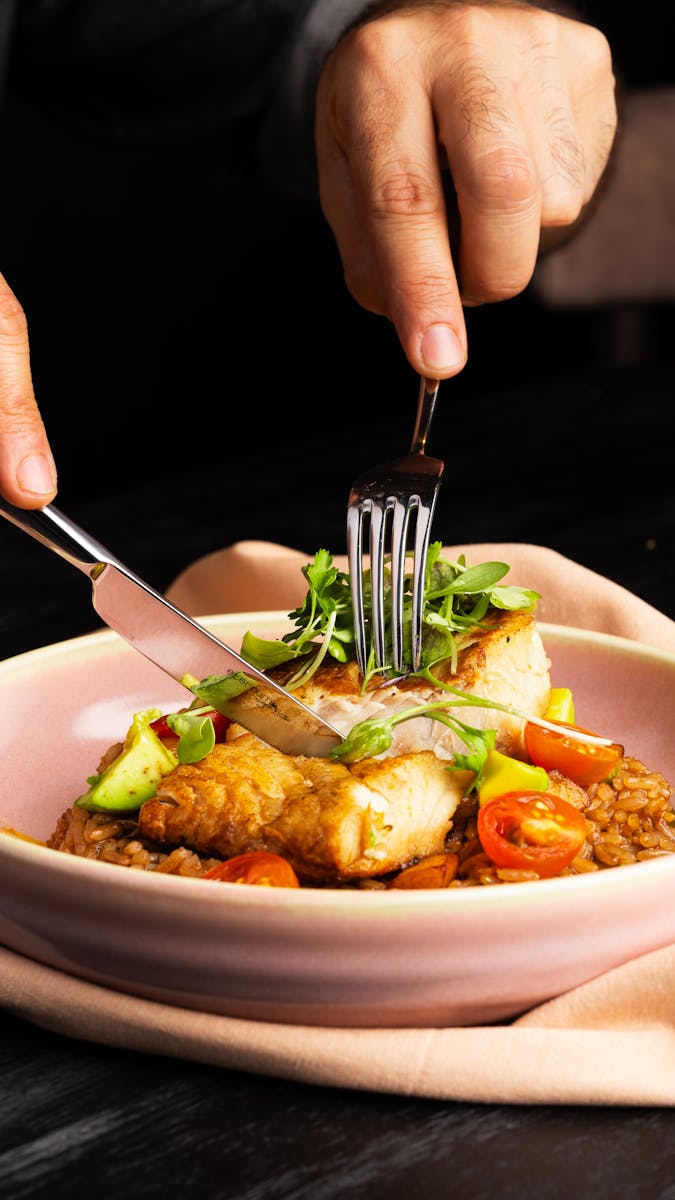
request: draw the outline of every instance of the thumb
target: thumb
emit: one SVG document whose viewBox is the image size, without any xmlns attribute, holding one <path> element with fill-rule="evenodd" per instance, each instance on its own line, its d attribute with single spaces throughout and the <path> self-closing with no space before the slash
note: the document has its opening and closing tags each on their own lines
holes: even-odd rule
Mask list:
<svg viewBox="0 0 675 1200">
<path fill-rule="evenodd" d="M 11 503 L 27 509 L 42 507 L 54 498 L 57 488 L 56 470 L 43 421 L 34 395 L 30 365 L 27 324 L 24 311 L 4 278 L 0 274 L 0 493 Z"/>
</svg>

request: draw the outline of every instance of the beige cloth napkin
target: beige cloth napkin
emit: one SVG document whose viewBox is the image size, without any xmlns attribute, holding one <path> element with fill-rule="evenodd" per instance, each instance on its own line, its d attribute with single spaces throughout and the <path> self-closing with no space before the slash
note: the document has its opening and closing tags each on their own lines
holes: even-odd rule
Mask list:
<svg viewBox="0 0 675 1200">
<path fill-rule="evenodd" d="M 540 621 L 605 632 L 675 652 L 675 622 L 619 585 L 549 548 L 525 543 L 473 543 L 468 546 L 444 545 L 443 554 L 452 559 L 464 552 L 468 562 L 503 561 L 511 566 L 505 583 L 530 587 L 541 594 L 536 613 Z M 274 610 L 289 611 L 303 600 L 307 586 L 300 569 L 314 554 L 264 541 L 243 541 L 197 560 L 178 576 L 167 590 L 168 599 L 192 615 Z M 347 571 L 347 557 L 335 556 L 335 564 Z"/>
<path fill-rule="evenodd" d="M 80 1039 L 313 1084 L 473 1102 L 523 1104 L 675 1105 L 675 944 L 638 958 L 524 1014 L 510 1023 L 483 1027 L 398 1029 L 305 1027 L 244 1020 L 182 1009 L 117 992 L 75 978 L 0 948 L 0 1003 L 9 1010 L 45 1028 Z M 464 550 L 470 563 L 496 558 L 512 565 L 507 582 L 527 584 L 543 594 L 537 613 L 542 621 L 571 624 L 619 635 L 675 652 L 675 623 L 627 590 L 546 548 L 522 544 L 485 544 L 446 548 L 449 557 Z M 311 555 L 265 542 L 243 542 L 208 556 L 187 568 L 167 591 L 172 601 L 197 616 L 229 611 L 291 610 L 303 597 L 306 589 L 299 568 Z"/>
</svg>

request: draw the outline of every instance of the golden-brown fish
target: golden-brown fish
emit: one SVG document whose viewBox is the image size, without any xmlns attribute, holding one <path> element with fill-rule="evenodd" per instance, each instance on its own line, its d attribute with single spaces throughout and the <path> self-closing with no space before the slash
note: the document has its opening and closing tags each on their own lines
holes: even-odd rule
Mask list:
<svg viewBox="0 0 675 1200">
<path fill-rule="evenodd" d="M 203 852 L 228 857 L 251 850 L 270 850 L 286 857 L 303 879 L 328 882 L 386 874 L 417 858 L 441 852 L 470 775 L 450 768 L 448 759 L 467 748 L 459 735 L 443 724 L 424 716 L 401 723 L 394 731 L 394 745 L 382 755 L 350 765 L 324 759 L 286 756 L 234 725 L 227 741 L 198 763 L 180 766 L 162 781 L 156 797 L 144 804 L 140 814 L 140 832 L 155 841 L 189 846 Z M 547 706 L 550 691 L 549 662 L 533 618 L 527 613 L 492 611 L 480 629 L 463 639 L 454 676 L 445 662 L 436 669 L 438 678 L 474 696 L 483 696 L 539 716 Z M 448 698 L 448 693 L 417 677 L 381 684 L 375 678 L 363 695 L 357 664 L 327 663 L 294 693 L 344 733 L 369 716 L 386 716 L 412 706 Z M 522 718 L 479 707 L 455 707 L 451 711 L 472 727 L 497 729 L 497 747 L 510 754 L 524 756 Z M 298 660 L 272 673 L 284 685 L 298 669 Z"/>
<path fill-rule="evenodd" d="M 233 725 L 229 742 L 217 744 L 209 755 L 198 763 L 181 765 L 163 780 L 155 797 L 144 804 L 139 815 L 141 835 L 156 841 L 192 848 L 226 858 L 250 850 L 268 850 L 286 856 L 303 879 L 329 882 L 384 874 L 419 856 L 441 852 L 452 823 L 452 816 L 472 775 L 455 771 L 428 750 L 379 760 L 370 759 L 348 766 L 328 759 L 288 757 Z"/>
<path fill-rule="evenodd" d="M 467 693 L 514 707 L 530 715 L 541 716 L 548 705 L 550 693 L 550 664 L 534 619 L 528 612 L 491 610 L 479 629 L 474 630 L 461 641 L 456 674 L 452 675 L 450 659 L 434 668 L 434 674 L 444 682 Z M 361 677 L 356 663 L 340 664 L 333 660 L 323 663 L 309 681 L 292 690 L 295 695 L 344 735 L 357 723 L 370 717 L 387 716 L 404 709 L 438 700 L 446 701 L 453 698 L 420 677 L 411 677 L 396 683 L 383 683 L 375 676 L 364 696 L 360 689 Z M 392 756 L 428 748 L 445 761 L 466 750 L 460 736 L 439 721 L 421 717 L 402 722 L 394 728 L 392 746 L 386 753 Z M 472 727 L 497 730 L 496 746 L 503 752 L 516 757 L 526 757 L 523 736 L 524 723 L 520 718 L 492 709 L 473 707 L 453 707 L 450 713 Z M 270 672 L 276 681 L 286 685 L 299 668 L 296 660 Z"/>
</svg>

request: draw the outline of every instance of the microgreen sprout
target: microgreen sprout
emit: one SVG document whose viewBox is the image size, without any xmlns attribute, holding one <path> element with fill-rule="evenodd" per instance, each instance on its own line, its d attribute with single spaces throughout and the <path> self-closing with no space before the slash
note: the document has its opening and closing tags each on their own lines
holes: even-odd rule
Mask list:
<svg viewBox="0 0 675 1200">
<path fill-rule="evenodd" d="M 452 672 L 456 670 L 460 637 L 480 626 L 490 608 L 533 611 L 540 594 L 531 590 L 501 584 L 510 567 L 503 562 L 490 562 L 469 566 L 462 554 L 455 562 L 441 557 L 442 543 L 434 542 L 428 548 L 426 561 L 421 671 L 440 661 L 450 661 Z M 286 685 L 291 690 L 309 680 L 328 655 L 343 664 L 356 659 L 353 610 L 349 575 L 334 565 L 333 556 L 324 549 L 317 551 L 312 562 L 302 568 L 308 587 L 304 602 L 288 615 L 296 628 L 278 641 L 270 641 L 246 634 L 242 643 L 242 655 L 261 670 L 298 658 L 304 658 L 302 666 Z M 405 673 L 412 673 L 411 637 L 413 573 L 404 576 L 403 619 Z M 386 679 L 393 672 L 389 666 L 376 667 L 371 649 L 362 682 L 364 692 L 376 673 Z M 364 608 L 367 636 L 372 622 L 370 572 L 364 573 Z M 385 612 L 389 611 L 388 595 L 392 584 L 388 559 L 385 568 Z M 391 647 L 391 633 L 388 623 L 385 629 L 385 645 Z"/>
<path fill-rule="evenodd" d="M 474 707 L 496 710 L 559 733 L 560 725 L 524 712 L 512 706 L 462 691 L 438 679 L 429 670 L 421 672 L 435 687 L 451 694 L 453 698 L 444 702 L 437 700 L 424 704 L 418 704 L 390 715 L 369 718 L 355 725 L 341 744 L 331 750 L 331 757 L 347 763 L 354 763 L 365 757 L 372 757 L 387 751 L 392 745 L 394 728 L 402 722 L 424 716 L 439 721 L 458 733 L 469 749 L 469 755 L 455 754 L 452 769 L 469 769 L 476 772 L 476 777 L 470 787 L 479 786 L 482 772 L 489 752 L 495 745 L 496 731 L 492 729 L 476 729 L 467 725 L 447 710 L 459 707 Z M 612 740 L 566 728 L 565 734 L 585 743 L 609 745 Z"/>
</svg>

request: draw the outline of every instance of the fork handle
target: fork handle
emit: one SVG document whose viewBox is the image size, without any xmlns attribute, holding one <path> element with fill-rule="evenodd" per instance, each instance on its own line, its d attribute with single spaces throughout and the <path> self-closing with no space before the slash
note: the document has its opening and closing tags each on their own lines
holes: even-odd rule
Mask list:
<svg viewBox="0 0 675 1200">
<path fill-rule="evenodd" d="M 429 379 L 423 376 L 421 378 L 416 421 L 410 450 L 410 454 L 424 454 L 427 438 L 434 412 L 440 381 Z"/>
</svg>

